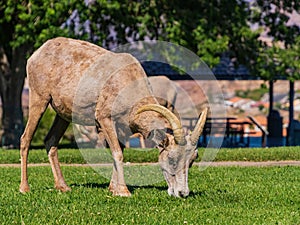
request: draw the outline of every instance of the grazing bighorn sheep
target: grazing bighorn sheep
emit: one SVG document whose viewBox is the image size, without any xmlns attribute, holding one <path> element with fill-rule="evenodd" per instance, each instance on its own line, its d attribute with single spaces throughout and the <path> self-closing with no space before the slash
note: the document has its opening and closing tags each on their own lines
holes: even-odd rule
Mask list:
<svg viewBox="0 0 300 225">
<path fill-rule="evenodd" d="M 153 91 L 154 96 L 156 97 L 160 105 L 164 106 L 165 107 L 171 111 L 174 112 L 176 99 L 177 97 L 177 88 L 176 86 L 168 77 L 160 75 L 161 76 L 152 76 L 148 78 Z"/>
<path fill-rule="evenodd" d="M 148 77 L 149 82 L 152 89 L 153 93 L 159 104 L 165 107 L 174 113 L 179 119 L 179 115 L 175 109 L 175 104 L 177 96 L 177 87 L 174 82 L 171 81 L 168 77 L 161 75 L 157 76 L 152 76 Z M 98 133 L 97 134 L 95 127 L 91 127 L 83 126 L 76 124 L 75 126 L 77 130 L 91 142 L 94 146 L 98 147 L 102 147 L 106 146 L 105 139 L 101 137 L 100 141 L 98 136 L 104 136 Z M 130 136 L 129 140 L 126 140 L 125 146 L 128 148 L 130 147 L 130 138 L 139 138 L 141 148 L 145 148 L 145 142 L 143 137 L 140 133 L 136 133 Z"/>
<path fill-rule="evenodd" d="M 175 103 L 177 96 L 177 87 L 168 77 L 161 75 L 157 76 L 152 76 L 148 77 L 149 82 L 153 92 L 153 94 L 157 100 L 159 104 L 165 107 L 174 113 L 179 119 L 179 114 L 176 112 L 175 107 Z M 143 136 L 139 133 L 137 133 L 133 135 L 129 138 L 139 138 L 141 148 L 145 148 L 145 144 Z M 126 140 L 126 147 L 129 148 L 130 146 L 130 140 Z"/>
<path fill-rule="evenodd" d="M 26 192 L 30 190 L 28 182 L 27 169 L 27 161 L 30 144 L 38 123 L 49 103 L 57 113 L 53 124 L 45 139 L 45 144 L 54 177 L 56 189 L 63 191 L 70 191 L 64 179 L 59 165 L 57 147 L 59 141 L 70 122 L 81 123 L 85 125 L 95 124 L 98 130 L 103 133 L 111 149 L 114 162 L 112 177 L 110 182 L 109 189 L 114 195 L 125 196 L 131 196 L 125 183 L 123 167 L 123 146 L 119 141 L 119 135 L 129 135 L 128 130 L 141 133 L 144 137 L 155 136 L 162 133 L 160 129 L 169 123 L 173 133 L 165 132 L 163 138 L 157 147 L 160 149 L 159 160 L 165 178 L 168 184 L 168 193 L 173 196 L 184 197 L 189 195 L 188 182 L 188 168 L 197 155 L 196 145 L 202 130 L 208 109 L 203 111 L 193 132 L 189 135 L 185 136 L 179 119 L 170 111 L 164 107 L 160 106 L 152 94 L 145 73 L 140 64 L 133 56 L 125 53 L 114 53 L 87 42 L 59 37 L 46 42 L 28 59 L 27 68 L 27 74 L 29 81 L 30 92 L 29 99 L 29 118 L 24 132 L 21 138 L 20 154 L 21 158 L 21 175 L 20 192 Z M 123 90 L 133 84 L 134 88 L 130 88 L 130 97 L 140 96 L 140 99 L 122 99 Z M 90 79 L 91 83 L 82 78 Z M 92 110 L 93 116 L 88 115 Z M 117 102 L 120 97 L 122 101 Z"/>
</svg>

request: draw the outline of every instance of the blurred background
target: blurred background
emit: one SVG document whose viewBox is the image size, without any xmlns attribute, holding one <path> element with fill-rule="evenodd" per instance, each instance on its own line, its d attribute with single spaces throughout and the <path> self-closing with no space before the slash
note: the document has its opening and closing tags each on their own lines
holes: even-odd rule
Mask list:
<svg viewBox="0 0 300 225">
<path fill-rule="evenodd" d="M 0 145 L 4 148 L 19 148 L 20 137 L 24 129 L 28 114 L 28 85 L 26 79 L 26 61 L 31 54 L 47 40 L 59 36 L 64 36 L 88 41 L 108 49 L 112 49 L 119 45 L 141 40 L 158 40 L 171 42 L 183 46 L 198 55 L 213 71 L 223 91 L 228 118 L 209 118 L 205 129 L 204 136 L 200 138 L 199 144 L 206 145 L 211 124 L 226 124 L 226 133 L 224 143 L 225 147 L 300 145 L 300 85 L 298 81 L 300 77 L 300 7 L 299 0 L 284 1 L 280 0 L 213 0 L 157 1 L 153 0 L 139 1 L 69 0 L 0 0 L 0 110 L 1 122 Z M 191 97 L 201 107 L 202 95 L 195 91 L 195 85 L 186 75 L 172 72 L 163 65 L 143 65 L 148 76 L 164 75 L 186 90 Z M 55 114 L 49 107 L 42 120 L 33 141 L 35 145 L 41 145 Z M 72 128 L 66 132 L 62 143 L 74 143 L 74 138 Z M 186 118 L 185 125 L 188 130 L 195 118 Z M 204 85 L 209 85 L 209 81 L 200 76 L 196 79 Z M 184 99 L 178 98 L 176 104 L 183 105 Z"/>
</svg>

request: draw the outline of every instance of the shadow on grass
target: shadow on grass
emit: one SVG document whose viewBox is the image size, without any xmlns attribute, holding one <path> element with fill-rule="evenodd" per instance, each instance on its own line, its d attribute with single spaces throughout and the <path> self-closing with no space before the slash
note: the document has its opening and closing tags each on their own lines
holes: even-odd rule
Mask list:
<svg viewBox="0 0 300 225">
<path fill-rule="evenodd" d="M 143 186 L 127 185 L 127 186 L 129 190 L 132 194 L 134 193 L 136 189 L 154 189 L 160 191 L 166 191 L 168 187 L 162 186 L 147 185 Z M 73 187 L 77 187 L 94 188 L 102 188 L 107 189 L 109 187 L 109 183 L 82 183 L 80 184 L 74 183 L 69 186 Z"/>
<path fill-rule="evenodd" d="M 74 183 L 69 186 L 74 187 L 78 187 L 93 188 L 108 188 L 109 184 L 110 183 L 86 183 L 82 184 L 82 183 L 80 184 Z"/>
<path fill-rule="evenodd" d="M 133 194 L 134 194 L 136 190 L 140 189 L 151 190 L 156 190 L 160 192 L 167 192 L 168 187 L 166 186 L 161 186 L 147 185 L 143 186 L 127 185 L 128 188 L 132 195 Z M 109 185 L 108 181 L 107 183 L 85 183 L 77 184 L 75 183 L 71 184 L 71 187 L 82 187 L 96 189 L 100 188 L 103 189 L 108 189 Z M 201 197 L 205 196 L 208 194 L 204 191 L 190 191 L 188 198 Z"/>
</svg>

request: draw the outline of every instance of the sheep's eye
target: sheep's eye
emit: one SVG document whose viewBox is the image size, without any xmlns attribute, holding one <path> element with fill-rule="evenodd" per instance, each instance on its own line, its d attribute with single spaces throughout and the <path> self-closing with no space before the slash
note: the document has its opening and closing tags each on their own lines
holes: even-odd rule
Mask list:
<svg viewBox="0 0 300 225">
<path fill-rule="evenodd" d="M 177 159 L 176 161 L 174 158 L 170 158 L 169 156 L 169 165 L 172 166 L 173 169 L 176 169 L 178 165 Z"/>
</svg>

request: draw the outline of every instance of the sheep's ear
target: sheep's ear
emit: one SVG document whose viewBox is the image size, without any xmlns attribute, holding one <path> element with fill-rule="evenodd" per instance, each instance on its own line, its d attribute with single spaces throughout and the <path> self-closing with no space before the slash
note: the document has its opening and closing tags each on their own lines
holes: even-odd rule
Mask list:
<svg viewBox="0 0 300 225">
<path fill-rule="evenodd" d="M 166 151 L 170 150 L 170 145 L 172 145 L 172 143 L 175 144 L 174 136 L 171 136 L 173 135 L 167 133 L 166 135 L 165 133 L 165 138 L 157 145 L 159 146 L 157 146 L 160 151 L 164 150 L 168 150 Z"/>
<path fill-rule="evenodd" d="M 164 140 L 165 138 L 166 140 L 166 134 L 164 129 L 154 129 L 156 130 L 152 130 L 150 133 L 148 138 L 146 138 L 152 141 L 157 145 L 160 145 Z"/>
</svg>

